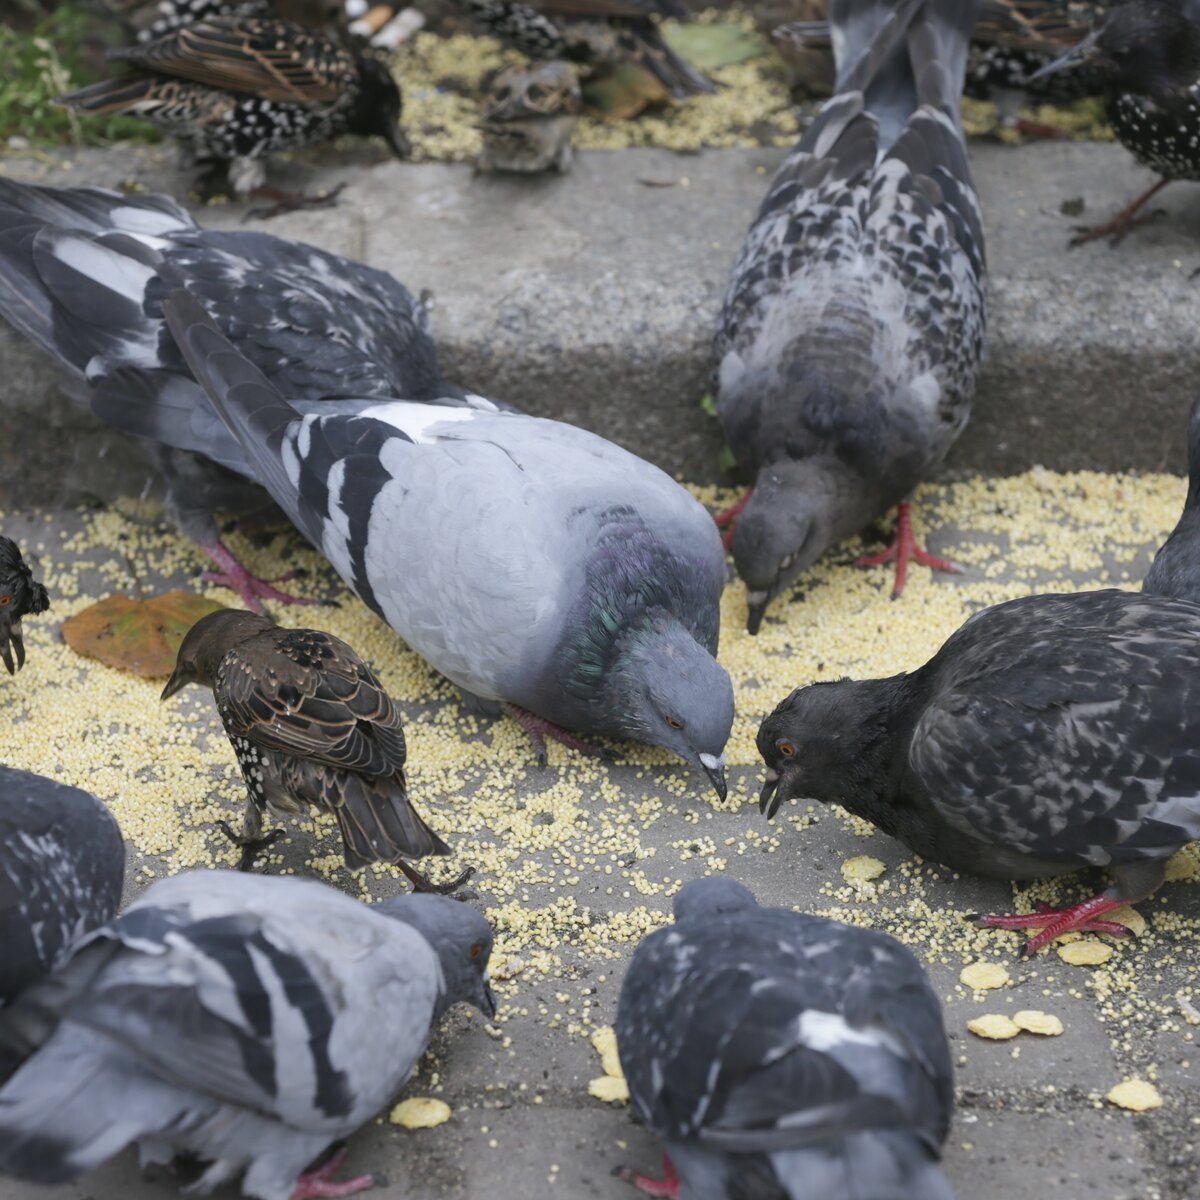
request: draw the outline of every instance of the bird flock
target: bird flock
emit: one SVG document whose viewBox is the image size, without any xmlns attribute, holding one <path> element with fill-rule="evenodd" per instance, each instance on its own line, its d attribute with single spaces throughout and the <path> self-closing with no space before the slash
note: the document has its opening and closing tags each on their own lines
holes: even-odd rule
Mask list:
<svg viewBox="0 0 1200 1200">
<path fill-rule="evenodd" d="M 459 891 L 467 876 L 435 885 L 413 862 L 451 850 L 409 797 L 406 737 L 397 707 L 367 661 L 325 630 L 277 626 L 263 606 L 305 603 L 252 574 L 222 542 L 216 514 L 286 517 L 372 612 L 459 690 L 470 712 L 517 720 L 542 762 L 550 738 L 582 754 L 605 755 L 596 739 L 649 743 L 674 753 L 723 799 L 735 694 L 717 655 L 727 550 L 748 591 L 751 634 L 828 548 L 898 507 L 895 543 L 869 562 L 894 561 L 896 598 L 912 564 L 953 572 L 914 541 L 908 500 L 966 426 L 987 323 L 983 218 L 957 109 L 964 87 L 1035 88 L 1075 71 L 1103 95 L 1117 137 L 1166 181 L 1200 178 L 1200 15 L 1187 0 L 1082 5 L 1018 0 L 830 0 L 828 24 L 791 27 L 789 39 L 834 48 L 836 90 L 779 168 L 746 235 L 715 323 L 713 375 L 717 415 L 752 489 L 716 519 L 658 467 L 577 426 L 532 416 L 443 379 L 425 305 L 387 273 L 264 232 L 208 232 L 169 197 L 0 182 L 0 315 L 57 363 L 70 394 L 136 443 L 164 478 L 168 514 L 245 606 L 205 616 L 183 637 L 163 701 L 191 682 L 209 688 L 247 789 L 239 871 L 192 871 L 155 882 L 118 916 L 126 860 L 117 824 L 95 796 L 8 764 L 0 772 L 0 1174 L 48 1184 L 73 1180 L 133 1143 L 145 1162 L 197 1161 L 201 1192 L 231 1180 L 258 1200 L 345 1196 L 374 1185 L 371 1176 L 338 1179 L 343 1139 L 369 1121 L 406 1082 L 442 1014 L 458 1001 L 495 1015 L 487 971 L 493 930 Z M 1031 930 L 1026 955 L 1071 931 L 1128 932 L 1105 915 L 1158 889 L 1168 857 L 1200 834 L 1200 399 L 1187 426 L 1191 483 L 1181 520 L 1137 591 L 1025 596 L 976 613 L 925 665 L 890 678 L 801 685 L 760 721 L 763 814 L 796 797 L 841 805 L 926 859 L 970 875 L 1026 881 L 1103 867 L 1113 884 L 1068 909 L 977 916 L 981 927 Z M 665 1178 L 617 1172 L 644 1193 L 688 1199 L 945 1200 L 953 1195 L 939 1164 L 953 1111 L 952 1064 L 940 1003 L 914 956 L 888 936 L 758 902 L 745 883 L 719 876 L 689 882 L 674 897 L 674 922 L 644 937 L 626 971 L 614 1024 L 633 1111 L 663 1142 Z M 63 99 L 84 111 L 128 111 L 163 125 L 199 158 L 228 164 L 238 194 L 263 193 L 268 154 L 347 132 L 379 135 L 403 155 L 400 90 L 379 60 L 249 3 L 167 0 L 143 38 L 117 54 L 127 72 Z M 714 87 L 662 40 L 657 19 L 686 13 L 671 0 L 463 0 L 466 14 L 535 61 L 498 79 L 485 110 L 484 153 L 531 171 L 562 166 L 580 91 L 572 64 L 637 61 L 677 98 Z M 414 890 L 368 906 L 324 884 L 250 869 L 278 834 L 263 819 L 309 808 L 335 815 L 348 868 L 393 864 Z M 0 537 L 0 655 L 10 676 L 25 665 L 22 621 L 51 602 L 13 540 Z M 513 135 L 516 111 L 561 123 L 547 141 Z M 1148 195 L 1080 238 L 1128 234 Z"/>
</svg>

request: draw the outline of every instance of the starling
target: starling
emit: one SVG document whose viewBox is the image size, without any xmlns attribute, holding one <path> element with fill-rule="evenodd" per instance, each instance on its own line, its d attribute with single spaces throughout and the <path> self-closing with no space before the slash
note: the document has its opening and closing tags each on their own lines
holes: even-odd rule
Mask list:
<svg viewBox="0 0 1200 1200">
<path fill-rule="evenodd" d="M 1154 218 L 1158 212 L 1137 215 L 1147 202 L 1174 180 L 1200 181 L 1200 4 L 1195 0 L 1127 0 L 1106 13 L 1083 41 L 1033 76 L 1042 80 L 1063 71 L 1087 70 L 1101 78 L 1107 117 L 1118 139 L 1144 165 L 1157 172 L 1161 179 L 1105 223 L 1079 229 L 1070 244 L 1077 245 L 1108 236 L 1115 245 L 1133 228 Z"/>
<path fill-rule="evenodd" d="M 21 622 L 24 616 L 42 613 L 49 608 L 49 596 L 43 584 L 35 582 L 16 542 L 0 535 L 0 656 L 10 676 L 23 667 L 25 656 Z"/>
<path fill-rule="evenodd" d="M 1200 603 L 1200 396 L 1191 405 L 1188 427 L 1189 486 L 1183 510 L 1176 526 L 1156 555 L 1142 585 L 1142 592 L 1172 596 Z"/>
<path fill-rule="evenodd" d="M 226 609 L 204 616 L 187 633 L 179 648 L 175 670 L 161 694 L 164 701 L 190 682 L 212 687 L 221 721 L 233 747 L 248 793 L 243 833 L 239 838 L 222 822 L 223 831 L 244 850 L 240 869 L 249 869 L 258 853 L 281 835 L 282 830 L 262 837 L 263 811 L 299 812 L 309 805 L 334 813 L 341 831 L 347 868 L 353 870 L 372 862 L 394 863 L 421 891 L 436 889 L 404 860 L 451 853 L 447 846 L 416 813 L 408 798 L 405 774 L 406 744 L 399 713 L 378 678 L 352 648 L 332 635 L 314 629 L 283 629 L 259 614 Z M 445 890 L 453 891 L 467 878 L 468 871 Z"/>
<path fill-rule="evenodd" d="M 534 64 L 528 68 L 510 67 L 500 72 L 492 82 L 485 97 L 481 127 L 483 144 L 477 163 L 478 170 L 531 173 L 554 169 L 566 173 L 571 163 L 571 139 L 581 107 L 581 93 L 574 69 L 563 61 Z"/>
<path fill-rule="evenodd" d="M 663 1142 L 667 1180 L 650 1180 L 622 1167 L 616 1173 L 649 1195 L 693 1200 L 954 1200 L 939 1163 L 953 1108 L 952 1064 L 940 1001 L 912 953 L 887 935 L 782 908 L 761 908 L 747 888 L 718 875 L 686 883 L 674 899 L 674 923 L 649 934 L 638 946 L 622 984 L 615 1026 L 620 1057 L 634 1112 Z"/>
<path fill-rule="evenodd" d="M 676 0 L 530 0 L 530 4 L 501 0 L 455 0 L 489 32 L 535 61 L 561 59 L 591 65 L 632 62 L 648 70 L 674 99 L 716 91 L 712 82 L 680 58 L 664 41 L 655 20 L 663 16 L 686 20 L 688 9 Z"/>
<path fill-rule="evenodd" d="M 278 212 L 305 201 L 266 187 L 264 160 L 277 151 L 306 147 L 346 133 L 380 136 L 401 159 L 410 153 L 409 141 L 398 123 L 402 104 L 399 90 L 384 63 L 348 50 L 331 36 L 280 20 L 237 15 L 213 17 L 178 29 L 149 43 L 111 50 L 110 57 L 130 63 L 132 72 L 62 96 L 59 101 L 83 113 L 123 113 L 144 118 L 176 137 L 201 161 L 227 163 L 229 182 L 239 199 L 253 194 L 279 200 Z"/>
<path fill-rule="evenodd" d="M 1002 603 L 976 614 L 919 670 L 883 679 L 813 684 L 795 691 L 762 722 L 756 741 L 768 769 L 759 807 L 772 817 L 781 801 L 799 796 L 841 805 L 926 858 L 956 871 L 1008 880 L 1035 880 L 1091 867 L 1108 867 L 1116 881 L 1107 891 L 1060 911 L 976 918 L 983 926 L 1042 929 L 1024 948 L 1028 954 L 1070 930 L 1125 931 L 1100 917 L 1110 910 L 1151 895 L 1163 881 L 1166 859 L 1200 834 L 1200 605 L 1170 597 L 1105 590 L 1072 594 L 1043 594 Z"/>
<path fill-rule="evenodd" d="M 723 431 L 739 465 L 757 475 L 754 488 L 735 509 L 720 515 L 738 572 L 749 587 L 749 629 L 756 633 L 768 604 L 831 546 L 900 504 L 900 520 L 892 548 L 862 565 L 896 560 L 894 597 L 902 591 L 909 559 L 944 571 L 957 568 L 925 554 L 913 539 L 906 497 L 948 451 L 968 421 L 985 326 L 983 229 L 959 118 L 959 101 L 975 4 L 949 0 L 833 0 L 830 10 L 838 47 L 838 89 L 777 172 L 735 263 L 716 334 L 714 394 Z"/>
</svg>

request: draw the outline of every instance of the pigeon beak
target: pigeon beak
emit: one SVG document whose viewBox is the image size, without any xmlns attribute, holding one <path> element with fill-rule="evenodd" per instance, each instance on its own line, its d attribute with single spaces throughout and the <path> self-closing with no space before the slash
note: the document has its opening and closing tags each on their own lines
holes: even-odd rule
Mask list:
<svg viewBox="0 0 1200 1200">
<path fill-rule="evenodd" d="M 726 763 L 724 754 L 717 756 L 701 753 L 698 757 L 700 763 L 713 785 L 721 802 L 726 799 L 728 790 L 726 778 Z"/>
<path fill-rule="evenodd" d="M 764 782 L 760 794 L 759 802 L 760 812 L 769 819 L 773 818 L 778 808 L 782 798 L 778 793 L 778 789 L 781 778 L 780 774 L 772 768 L 767 768 Z"/>
<path fill-rule="evenodd" d="M 7 614 L 0 614 L 0 658 L 11 676 L 24 665 L 25 657 L 20 620 L 10 622 Z M 13 650 L 16 655 L 15 667 L 13 660 Z"/>
<path fill-rule="evenodd" d="M 171 697 L 185 686 L 190 680 L 182 673 L 178 665 L 168 681 L 163 690 L 160 697 L 160 701 L 165 701 Z"/>
<path fill-rule="evenodd" d="M 747 632 L 752 636 L 757 635 L 772 594 L 768 591 L 752 591 L 747 594 L 748 609 Z"/>
<path fill-rule="evenodd" d="M 402 160 L 411 158 L 412 152 L 412 144 L 404 128 L 397 123 L 389 126 L 385 138 L 396 156 Z"/>
<path fill-rule="evenodd" d="M 478 1006 L 481 1012 L 490 1019 L 495 1019 L 498 1007 L 496 998 L 490 986 L 488 978 L 485 972 L 481 982 L 481 992 Z"/>
<path fill-rule="evenodd" d="M 1098 45 L 1099 29 L 1095 29 L 1073 48 L 1058 58 L 1047 64 L 1027 78 L 1026 82 L 1031 83 L 1063 71 L 1075 69 L 1100 56 L 1101 52 Z"/>
</svg>

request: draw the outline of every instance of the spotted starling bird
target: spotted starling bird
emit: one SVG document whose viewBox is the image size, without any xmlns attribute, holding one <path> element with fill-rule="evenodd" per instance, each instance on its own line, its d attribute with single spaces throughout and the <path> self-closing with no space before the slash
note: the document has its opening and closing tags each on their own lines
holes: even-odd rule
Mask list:
<svg viewBox="0 0 1200 1200">
<path fill-rule="evenodd" d="M 491 83 L 485 96 L 481 126 L 482 146 L 477 165 L 478 170 L 529 173 L 554 169 L 566 173 L 571 163 L 571 137 L 577 123 L 582 101 L 578 80 L 572 67 L 560 60 L 526 67 L 509 67 L 500 72 Z"/>
<path fill-rule="evenodd" d="M 899 503 L 898 533 L 891 549 L 862 564 L 896 560 L 895 596 L 902 591 L 909 559 L 944 571 L 957 568 L 925 554 L 912 537 L 906 497 L 947 451 L 967 424 L 985 325 L 983 230 L 958 113 L 968 40 L 977 5 L 956 0 L 836 0 L 829 6 L 838 48 L 838 90 L 779 169 L 734 266 L 715 337 L 715 391 L 720 422 L 739 465 L 757 475 L 752 492 L 717 522 L 734 525 L 727 541 L 749 592 L 749 629 L 756 633 L 768 604 L 829 548 Z"/>
<path fill-rule="evenodd" d="M 133 72 L 64 95 L 59 101 L 83 113 L 123 113 L 144 118 L 176 137 L 200 160 L 227 163 L 230 184 L 239 197 L 256 194 L 280 200 L 281 211 L 296 204 L 297 198 L 264 189 L 265 159 L 277 151 L 306 147 L 346 133 L 381 136 L 399 157 L 406 157 L 411 149 L 399 122 L 402 104 L 399 90 L 383 62 L 355 54 L 330 36 L 288 22 L 250 16 L 219 16 L 187 25 L 145 44 L 111 50 L 110 57 L 130 63 Z"/>
<path fill-rule="evenodd" d="M 1106 14 L 1082 42 L 1037 73 L 1034 78 L 1046 78 L 1063 71 L 1085 69 L 1099 76 L 1103 82 L 1106 112 L 1117 138 L 1144 165 L 1159 173 L 1161 179 L 1105 223 L 1079 229 L 1071 244 L 1076 245 L 1107 236 L 1116 244 L 1133 228 L 1152 219 L 1157 213 L 1136 215 L 1160 191 L 1174 180 L 1200 181 L 1200 3 L 1195 0 L 1126 0 Z"/>
<path fill-rule="evenodd" d="M 780 908 L 761 908 L 746 887 L 720 876 L 688 882 L 674 899 L 674 924 L 650 933 L 637 948 L 623 982 L 615 1024 L 620 1056 L 634 1111 L 663 1142 L 667 1179 L 654 1181 L 622 1167 L 617 1174 L 651 1196 L 695 1200 L 954 1200 L 939 1163 L 953 1108 L 952 1065 L 940 1002 L 912 953 L 887 935 Z"/>
<path fill-rule="evenodd" d="M 1189 486 L 1183 510 L 1176 526 L 1156 555 L 1142 585 L 1142 592 L 1178 597 L 1200 603 L 1200 395 L 1191 406 L 1188 429 Z"/>
<path fill-rule="evenodd" d="M 661 37 L 655 18 L 687 19 L 688 9 L 676 0 L 530 0 L 529 4 L 502 0 L 456 0 L 486 31 L 536 61 L 562 59 L 592 65 L 628 62 L 639 64 L 655 76 L 671 96 L 680 100 L 691 94 L 714 92 L 715 84 L 680 58 Z"/>
<path fill-rule="evenodd" d="M 0 656 L 10 676 L 22 668 L 26 659 L 21 624 L 23 616 L 41 614 L 49 608 L 49 597 L 44 585 L 34 580 L 30 569 L 25 562 L 17 543 L 6 537 L 0 535 Z"/>
<path fill-rule="evenodd" d="M 248 793 L 243 832 L 239 838 L 222 822 L 223 832 L 244 849 L 240 869 L 248 870 L 257 854 L 281 835 L 281 830 L 262 837 L 262 812 L 299 812 L 309 805 L 334 813 L 342 835 L 346 865 L 351 871 L 374 861 L 395 864 L 420 890 L 437 890 L 404 859 L 449 854 L 449 849 L 415 812 L 408 798 L 405 774 L 406 744 L 399 712 L 371 668 L 344 642 L 319 630 L 279 628 L 264 616 L 227 608 L 203 617 L 188 632 L 179 648 L 176 667 L 161 695 L 164 701 L 190 682 L 212 687 L 219 715 L 236 755 Z M 465 880 L 465 874 L 446 889 L 453 890 Z"/>
<path fill-rule="evenodd" d="M 1059 911 L 976 918 L 984 926 L 1042 929 L 1024 948 L 1028 954 L 1072 929 L 1124 933 L 1122 926 L 1099 920 L 1107 911 L 1151 895 L 1163 882 L 1166 859 L 1200 834 L 1200 606 L 1175 598 L 1108 590 L 1032 596 L 996 605 L 974 616 L 919 670 L 884 679 L 816 684 L 793 691 L 760 726 L 757 746 L 768 768 L 759 806 L 770 817 L 786 798 L 805 797 L 842 805 L 923 856 L 956 871 L 1009 880 L 1032 880 L 1065 874 L 1088 866 L 1109 868 L 1116 881 L 1107 891 Z"/>
</svg>

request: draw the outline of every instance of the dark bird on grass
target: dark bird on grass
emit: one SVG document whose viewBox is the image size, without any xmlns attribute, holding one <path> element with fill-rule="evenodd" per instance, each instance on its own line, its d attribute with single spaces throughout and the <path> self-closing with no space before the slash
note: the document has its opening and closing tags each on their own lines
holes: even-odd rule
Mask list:
<svg viewBox="0 0 1200 1200">
<path fill-rule="evenodd" d="M 46 1185 L 68 1183 L 136 1142 L 143 1163 L 170 1163 L 178 1156 L 198 1161 L 203 1172 L 189 1190 L 204 1193 L 240 1177 L 241 1194 L 261 1200 L 310 1200 L 351 1195 L 377 1183 L 371 1176 L 335 1181 L 344 1150 L 315 1170 L 310 1165 L 335 1144 L 369 1122 L 403 1085 L 425 1049 L 432 1028 L 452 1005 L 463 1001 L 494 1017 L 496 1004 L 486 978 L 493 933 L 484 918 L 467 905 L 441 896 L 402 895 L 369 907 L 317 881 L 199 870 L 156 882 L 118 918 L 85 940 L 55 973 L 0 1014 L 0 1040 L 17 1048 L 25 1063 L 0 1089 L 0 1174 Z"/>
<path fill-rule="evenodd" d="M 571 139 L 583 103 L 575 70 L 566 62 L 554 61 L 523 67 L 510 67 L 501 71 L 491 82 L 484 100 L 481 126 L 482 144 L 476 167 L 483 171 L 533 173 L 554 169 L 563 173 L 569 169 L 572 157 Z"/>
<path fill-rule="evenodd" d="M 688 19 L 688 8 L 677 0 L 529 0 L 529 4 L 500 0 L 455 0 L 456 4 L 472 16 L 487 32 L 535 61 L 561 59 L 593 66 L 632 62 L 650 72 L 674 99 L 683 99 L 692 94 L 715 92 L 713 83 L 674 52 L 664 40 L 656 22 L 658 18 Z"/>
<path fill-rule="evenodd" d="M 1116 882 L 1107 891 L 1059 911 L 977 918 L 985 926 L 1041 929 L 1024 947 L 1027 954 L 1072 930 L 1124 933 L 1124 926 L 1099 920 L 1108 911 L 1151 895 L 1163 882 L 1165 860 L 1200 834 L 1200 606 L 1174 598 L 1106 590 L 1076 594 L 1031 596 L 994 606 L 974 616 L 921 669 L 885 679 L 814 684 L 794 691 L 759 727 L 758 748 L 768 768 L 759 806 L 771 817 L 784 799 L 803 797 L 842 805 L 923 856 L 955 871 L 1020 881 L 1058 876 L 1090 866 L 1108 868 Z"/>
<path fill-rule="evenodd" d="M 954 1200 L 939 1163 L 953 1108 L 952 1065 L 939 999 L 912 953 L 887 935 L 780 908 L 761 908 L 746 887 L 720 876 L 688 882 L 674 900 L 675 923 L 648 935 L 637 948 L 622 985 L 615 1029 L 633 1110 L 663 1142 L 667 1179 L 654 1181 L 621 1167 L 619 1175 L 649 1194 L 687 1200 Z"/>
<path fill-rule="evenodd" d="M 1156 555 L 1142 585 L 1142 592 L 1171 596 L 1200 603 L 1200 396 L 1192 404 L 1188 426 L 1189 486 L 1183 510 L 1176 526 Z"/>
<path fill-rule="evenodd" d="M 128 196 L 99 189 L 52 189 L 0 179 L 0 315 L 56 361 L 70 393 L 107 423 L 130 437 L 164 478 L 167 514 L 218 568 L 212 579 L 235 590 L 245 606 L 261 612 L 261 601 L 301 602 L 253 575 L 221 540 L 214 512 L 254 520 L 277 512 L 238 443 L 225 427 L 183 361 L 161 318 L 161 301 L 173 285 L 186 282 L 232 341 L 304 410 L 345 397 L 456 401 L 468 394 L 443 379 L 429 331 L 427 309 L 389 274 L 303 244 L 256 232 L 203 231 L 171 198 L 149 194 Z M 356 412 L 368 402 L 360 398 L 348 406 Z"/>
<path fill-rule="evenodd" d="M 1152 219 L 1157 212 L 1139 215 L 1140 210 L 1172 180 L 1200 181 L 1200 2 L 1196 0 L 1127 0 L 1105 14 L 1082 42 L 1037 73 L 1034 79 L 1044 79 L 1063 71 L 1084 69 L 1102 78 L 1107 117 L 1119 141 L 1143 164 L 1159 174 L 1161 179 L 1108 221 L 1092 227 L 1082 227 L 1070 244 L 1075 245 L 1108 236 L 1116 244 L 1133 228 Z"/>
<path fill-rule="evenodd" d="M 35 774 L 0 765 L 0 948 L 0 1005 L 4 1005 L 53 968 L 77 940 L 114 917 L 121 899 L 125 862 L 124 844 L 117 824 L 103 803 L 89 793 Z M 0 1063 L 5 1057 L 0 1045 Z"/>
<path fill-rule="evenodd" d="M 862 565 L 896 560 L 895 596 L 901 592 L 910 559 L 940 570 L 955 569 L 915 545 L 905 497 L 940 461 L 967 424 L 985 324 L 983 231 L 958 114 L 967 44 L 978 3 L 955 0 L 834 0 L 830 9 L 838 52 L 838 94 L 828 102 L 778 172 L 741 249 L 726 295 L 715 341 L 717 411 L 739 466 L 756 475 L 753 490 L 717 522 L 734 523 L 727 541 L 749 592 L 749 630 L 756 633 L 767 606 L 828 549 L 899 504 L 899 525 L 892 548 Z"/>
<path fill-rule="evenodd" d="M 31 570 L 25 562 L 17 542 L 0 535 L 0 659 L 11 676 L 21 669 L 25 661 L 22 620 L 26 616 L 39 614 L 49 609 L 49 597 L 44 584 L 35 581 Z"/>
<path fill-rule="evenodd" d="M 160 697 L 165 701 L 189 683 L 211 687 L 219 715 L 236 756 L 248 793 L 243 832 L 239 838 L 222 822 L 223 831 L 243 849 L 241 869 L 249 869 L 258 853 L 280 836 L 281 831 L 262 837 L 263 812 L 297 813 L 311 806 L 333 813 L 339 823 L 347 869 L 354 870 L 373 862 L 394 863 L 421 891 L 436 889 L 405 860 L 451 853 L 447 846 L 416 813 L 409 799 L 405 771 L 407 749 L 399 712 L 376 675 L 349 645 L 334 636 L 314 629 L 284 629 L 258 614 L 225 608 L 202 618 L 186 633 L 178 652 L 176 666 Z M 444 889 L 452 892 L 465 881 L 466 874 Z"/>
<path fill-rule="evenodd" d="M 353 416 L 304 416 L 222 335 L 197 301 L 180 288 L 164 305 L 168 323 L 189 365 L 273 497 L 362 600 L 481 709 L 498 715 L 501 707 L 527 730 L 542 757 L 546 735 L 586 752 L 591 749 L 567 730 L 661 745 L 704 770 L 722 799 L 726 793 L 724 750 L 733 719 L 732 682 L 715 660 L 725 568 L 719 537 L 705 509 L 666 473 L 597 435 L 560 422 L 490 409 L 393 402 Z"/>
<path fill-rule="evenodd" d="M 399 122 L 402 96 L 385 63 L 350 50 L 330 35 L 271 18 L 221 16 L 187 25 L 148 43 L 112 50 L 109 57 L 127 62 L 133 71 L 62 96 L 59 101 L 83 113 L 117 113 L 144 118 L 178 139 L 200 161 L 227 164 L 229 183 L 239 198 L 257 194 L 278 201 L 276 212 L 303 205 L 306 199 L 265 187 L 265 160 L 274 153 L 314 145 L 347 133 L 379 136 L 403 159 L 411 149 Z"/>
</svg>

